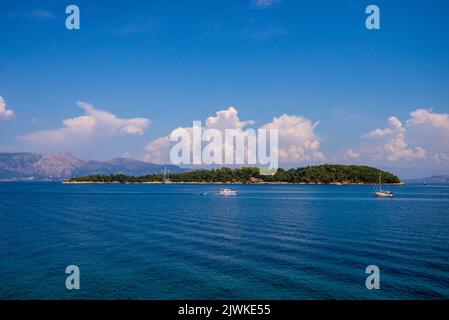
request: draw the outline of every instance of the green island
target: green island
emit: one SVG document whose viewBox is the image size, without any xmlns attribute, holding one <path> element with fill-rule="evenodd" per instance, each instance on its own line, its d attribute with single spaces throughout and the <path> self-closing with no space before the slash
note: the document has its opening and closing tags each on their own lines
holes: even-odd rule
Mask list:
<svg viewBox="0 0 449 320">
<path fill-rule="evenodd" d="M 323 164 L 325 165 L 310 166 L 293 169 L 278 169 L 274 175 L 260 175 L 260 169 L 251 167 L 232 169 L 224 167 L 219 169 L 187 171 L 187 172 L 170 174 L 169 179 L 163 174 L 150 174 L 142 176 L 131 176 L 122 174 L 102 175 L 92 175 L 72 178 L 63 182 L 65 183 L 82 184 L 95 183 L 205 183 L 226 183 L 230 184 L 265 183 L 316 184 L 376 184 L 379 179 L 379 174 L 382 173 L 382 182 L 386 184 L 397 184 L 401 183 L 399 177 L 391 173 L 372 167 L 360 165 L 345 165 Z"/>
</svg>

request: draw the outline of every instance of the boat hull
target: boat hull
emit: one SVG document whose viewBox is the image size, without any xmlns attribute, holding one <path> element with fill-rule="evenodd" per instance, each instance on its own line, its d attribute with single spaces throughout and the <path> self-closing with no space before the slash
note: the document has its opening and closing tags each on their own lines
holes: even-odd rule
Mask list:
<svg viewBox="0 0 449 320">
<path fill-rule="evenodd" d="M 220 193 L 221 196 L 237 196 L 237 192 L 223 192 L 225 193 Z"/>
<path fill-rule="evenodd" d="M 393 197 L 393 193 L 385 192 L 375 192 L 374 195 L 376 197 L 386 198 L 390 198 Z"/>
<path fill-rule="evenodd" d="M 221 191 L 220 189 L 219 195 L 226 196 L 235 196 L 237 195 L 237 191 L 228 189 L 222 189 Z"/>
</svg>

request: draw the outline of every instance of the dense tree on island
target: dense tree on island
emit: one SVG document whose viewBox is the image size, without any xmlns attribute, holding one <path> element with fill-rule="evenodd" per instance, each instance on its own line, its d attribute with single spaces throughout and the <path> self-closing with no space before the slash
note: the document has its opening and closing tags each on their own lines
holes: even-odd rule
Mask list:
<svg viewBox="0 0 449 320">
<path fill-rule="evenodd" d="M 270 176 L 260 175 L 259 168 L 244 168 L 232 169 L 224 167 L 219 169 L 205 170 L 199 170 L 181 173 L 171 174 L 169 178 L 171 182 L 177 183 L 287 183 L 319 183 L 323 184 L 340 183 L 361 183 L 372 184 L 378 182 L 380 171 L 382 174 L 382 183 L 400 183 L 400 179 L 395 175 L 373 167 L 356 165 L 339 165 L 323 164 L 325 165 L 311 166 L 286 170 L 282 169 L 278 169 L 276 174 Z M 164 174 L 152 174 L 141 176 L 130 176 L 122 174 L 114 174 L 112 175 L 95 175 L 71 178 L 66 182 L 82 182 L 113 183 L 135 183 L 164 182 Z"/>
</svg>

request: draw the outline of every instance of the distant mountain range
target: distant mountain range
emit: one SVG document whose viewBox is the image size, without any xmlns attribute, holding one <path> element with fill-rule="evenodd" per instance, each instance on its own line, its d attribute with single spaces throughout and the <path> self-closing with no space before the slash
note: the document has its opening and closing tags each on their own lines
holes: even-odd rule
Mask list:
<svg viewBox="0 0 449 320">
<path fill-rule="evenodd" d="M 171 173 L 175 173 L 184 172 L 185 170 L 173 165 L 162 165 L 126 158 L 117 158 L 107 161 L 87 161 L 79 159 L 69 153 L 42 154 L 28 153 L 0 153 L 0 180 L 7 181 L 14 180 L 53 180 L 57 181 L 66 179 L 77 176 L 100 174 L 104 175 L 120 173 L 139 176 L 154 173 L 162 173 L 165 167 Z"/>
<path fill-rule="evenodd" d="M 449 175 L 435 175 L 437 176 L 433 176 L 419 179 L 412 179 L 406 180 L 406 183 L 414 183 L 425 184 L 423 183 L 430 184 L 449 184 Z"/>
</svg>

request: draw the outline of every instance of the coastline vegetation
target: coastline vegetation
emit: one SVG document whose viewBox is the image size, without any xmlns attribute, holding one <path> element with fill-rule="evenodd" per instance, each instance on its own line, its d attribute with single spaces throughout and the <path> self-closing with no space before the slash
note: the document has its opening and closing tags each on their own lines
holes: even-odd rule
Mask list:
<svg viewBox="0 0 449 320">
<path fill-rule="evenodd" d="M 283 169 L 278 169 L 275 175 L 261 175 L 258 168 L 251 167 L 231 169 L 224 167 L 219 169 L 203 170 L 198 170 L 180 173 L 170 174 L 169 179 L 171 183 L 281 183 L 304 184 L 374 184 L 378 182 L 380 171 L 382 174 L 382 182 L 388 184 L 396 184 L 400 183 L 400 178 L 393 174 L 373 167 L 357 165 L 345 165 L 325 164 L 322 165 L 302 167 L 287 170 Z M 130 176 L 122 174 L 115 174 L 111 175 L 92 175 L 80 177 L 75 177 L 65 181 L 65 183 L 161 183 L 166 182 L 166 177 L 162 174 L 150 174 L 142 176 Z"/>
</svg>

